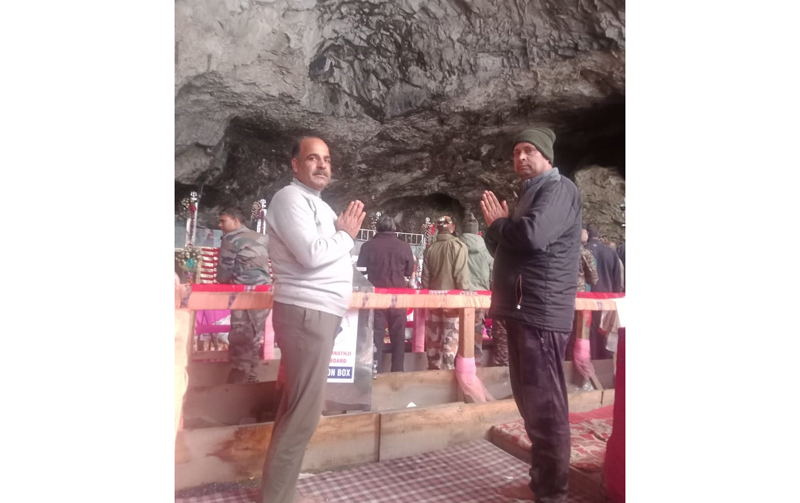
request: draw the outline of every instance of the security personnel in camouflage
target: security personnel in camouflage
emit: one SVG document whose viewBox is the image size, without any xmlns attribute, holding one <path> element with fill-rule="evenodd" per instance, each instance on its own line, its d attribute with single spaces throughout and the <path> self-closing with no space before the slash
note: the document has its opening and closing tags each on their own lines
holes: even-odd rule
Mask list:
<svg viewBox="0 0 800 503">
<path fill-rule="evenodd" d="M 230 284 L 265 285 L 272 283 L 269 272 L 268 237 L 248 229 L 243 223 L 244 219 L 242 212 L 238 208 L 228 207 L 220 212 L 219 227 L 223 233 L 217 270 L 217 282 Z M 239 383 L 256 380 L 256 370 L 260 361 L 259 348 L 264 336 L 266 320 L 271 310 L 231 310 L 231 328 L 229 338 L 229 358 L 231 369 L 227 379 L 227 383 Z"/>
<path fill-rule="evenodd" d="M 434 290 L 470 290 L 470 275 L 468 263 L 468 246 L 454 236 L 455 226 L 450 216 L 442 216 L 437 221 L 437 232 L 436 241 L 427 248 L 424 253 L 422 275 L 422 288 Z M 455 359 L 459 342 L 459 319 L 457 310 L 443 309 L 432 309 L 426 322 L 425 341 L 429 370 L 455 369 Z"/>
</svg>

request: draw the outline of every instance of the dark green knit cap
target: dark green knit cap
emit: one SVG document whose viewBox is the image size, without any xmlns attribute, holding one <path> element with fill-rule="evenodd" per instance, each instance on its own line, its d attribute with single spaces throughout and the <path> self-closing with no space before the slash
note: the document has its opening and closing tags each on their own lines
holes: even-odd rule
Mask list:
<svg viewBox="0 0 800 503">
<path fill-rule="evenodd" d="M 468 233 L 477 234 L 479 224 L 473 213 L 469 212 L 466 217 L 463 224 L 464 233 Z"/>
<path fill-rule="evenodd" d="M 533 144 L 542 154 L 546 158 L 553 164 L 554 160 L 553 149 L 553 145 L 556 138 L 555 134 L 551 129 L 543 127 L 526 129 L 516 135 L 514 139 L 514 147 L 521 142 L 525 142 Z"/>
</svg>

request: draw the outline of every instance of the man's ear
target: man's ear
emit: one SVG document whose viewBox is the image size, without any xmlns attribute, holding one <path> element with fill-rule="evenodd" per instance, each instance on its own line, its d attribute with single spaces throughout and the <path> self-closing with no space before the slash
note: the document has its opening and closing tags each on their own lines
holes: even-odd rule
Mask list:
<svg viewBox="0 0 800 503">
<path fill-rule="evenodd" d="M 293 172 L 297 173 L 298 171 L 298 159 L 293 157 L 291 160 L 291 164 Z"/>
</svg>

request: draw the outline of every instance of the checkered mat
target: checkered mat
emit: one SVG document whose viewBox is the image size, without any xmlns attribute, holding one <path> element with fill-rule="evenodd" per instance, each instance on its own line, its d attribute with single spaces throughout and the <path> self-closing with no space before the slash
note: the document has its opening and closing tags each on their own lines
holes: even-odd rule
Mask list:
<svg viewBox="0 0 800 503">
<path fill-rule="evenodd" d="M 298 483 L 298 491 L 305 495 L 321 497 L 328 503 L 508 503 L 518 500 L 510 500 L 497 494 L 496 490 L 518 477 L 527 476 L 529 465 L 504 452 L 486 440 L 478 440 L 434 452 L 377 463 L 372 463 L 341 471 L 323 473 L 312 477 L 301 479 Z M 176 498 L 176 503 L 258 503 L 259 488 L 252 488 L 185 498 Z M 571 491 L 568 503 L 590 503 L 591 499 Z"/>
</svg>

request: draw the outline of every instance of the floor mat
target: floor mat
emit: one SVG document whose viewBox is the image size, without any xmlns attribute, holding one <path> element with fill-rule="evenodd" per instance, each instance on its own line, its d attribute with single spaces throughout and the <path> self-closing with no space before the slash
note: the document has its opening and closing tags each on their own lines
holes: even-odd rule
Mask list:
<svg viewBox="0 0 800 503">
<path fill-rule="evenodd" d="M 364 465 L 341 471 L 329 472 L 299 480 L 298 491 L 304 495 L 323 497 L 327 503 L 509 503 L 516 500 L 505 499 L 495 491 L 517 477 L 527 476 L 529 465 L 517 459 L 485 440 L 478 440 L 437 451 L 409 457 Z M 258 501 L 258 487 L 240 490 L 176 499 L 176 503 L 253 503 Z M 590 503 L 590 499 L 571 491 L 568 503 Z"/>
<path fill-rule="evenodd" d="M 611 434 L 613 423 L 613 404 L 583 413 L 569 413 L 571 440 L 571 446 L 570 465 L 586 472 L 598 473 L 602 471 L 607 442 Z M 508 423 L 493 426 L 490 435 L 495 444 L 511 452 L 524 452 L 526 460 L 530 455 L 531 449 L 531 443 L 524 426 L 523 419 Z"/>
</svg>

